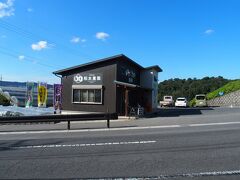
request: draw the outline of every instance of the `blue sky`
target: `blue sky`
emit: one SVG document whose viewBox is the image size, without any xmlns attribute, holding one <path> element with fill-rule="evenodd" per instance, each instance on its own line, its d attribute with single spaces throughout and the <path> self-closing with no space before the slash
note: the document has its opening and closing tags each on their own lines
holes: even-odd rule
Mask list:
<svg viewBox="0 0 240 180">
<path fill-rule="evenodd" d="M 98 59 L 118 54 L 124 54 L 143 66 L 159 65 L 164 71 L 158 76 L 160 81 L 171 78 L 201 78 L 207 76 L 221 76 L 231 79 L 239 79 L 240 59 L 240 1 L 236 0 L 123 0 L 49 0 L 0 0 L 0 75 L 2 74 L 3 80 L 20 81 L 45 81 L 49 83 L 58 83 L 59 79 L 52 74 L 53 71 Z"/>
</svg>

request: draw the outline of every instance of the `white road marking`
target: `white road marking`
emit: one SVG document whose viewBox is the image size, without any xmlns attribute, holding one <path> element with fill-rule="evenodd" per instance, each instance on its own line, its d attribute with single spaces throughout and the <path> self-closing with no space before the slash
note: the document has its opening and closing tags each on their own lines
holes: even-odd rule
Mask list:
<svg viewBox="0 0 240 180">
<path fill-rule="evenodd" d="M 53 130 L 35 131 L 29 131 L 11 132 L 0 132 L 0 135 L 11 135 L 36 134 L 40 134 L 55 133 L 59 133 L 78 132 L 93 132 L 112 131 L 116 131 L 133 130 L 152 129 L 156 129 L 173 128 L 192 127 L 211 126 L 223 125 L 227 125 L 240 124 L 240 122 L 236 122 L 238 121 L 234 122 L 230 122 L 216 123 L 211 123 L 195 124 L 191 124 L 173 125 L 153 126 L 136 127 L 132 127 L 114 128 L 110 128 L 96 129 L 92 129 L 66 130 Z"/>
<path fill-rule="evenodd" d="M 239 177 L 240 173 L 240 170 L 237 170 L 233 171 L 218 171 L 208 172 L 192 173 L 180 174 L 173 176 L 175 175 L 169 176 L 159 176 L 162 177 L 158 179 L 170 179 L 180 177 L 186 177 L 190 178 L 201 177 L 206 176 L 204 177 L 211 176 L 211 177 L 218 176 L 225 176 L 238 175 Z"/>
<path fill-rule="evenodd" d="M 236 176 L 240 176 L 240 170 L 235 170 L 233 171 L 217 171 L 209 172 L 191 173 L 182 174 L 170 175 L 162 175 L 154 177 L 146 177 L 142 178 L 138 177 L 132 177 L 126 178 L 128 177 L 121 178 L 117 178 L 120 179 L 137 180 L 159 180 L 164 179 L 164 180 L 168 179 L 183 178 L 187 178 L 189 179 L 197 177 L 208 177 L 225 176 L 231 176 L 235 175 Z"/>
<path fill-rule="evenodd" d="M 23 149 L 40 148 L 53 148 L 70 147 L 77 147 L 94 146 L 102 146 L 117 145 L 121 145 L 138 144 L 145 144 L 156 143 L 156 141 L 154 140 L 150 141 L 140 141 L 120 142 L 116 142 L 100 143 L 83 144 L 63 144 L 57 145 L 53 144 L 47 145 L 37 145 L 25 146 L 21 146 L 11 147 L 9 148 L 19 149 Z"/>
<path fill-rule="evenodd" d="M 188 173 L 180 175 L 177 176 L 188 177 L 194 177 L 209 176 L 219 176 L 234 175 L 240 175 L 240 170 L 235 170 L 233 171 L 218 171 L 208 172 L 192 173 Z"/>
<path fill-rule="evenodd" d="M 202 126 L 208 126 L 221 125 L 225 125 L 236 124 L 240 124 L 240 122 L 223 122 L 221 123 L 212 123 L 198 124 L 192 124 L 188 125 L 191 127 Z"/>
</svg>

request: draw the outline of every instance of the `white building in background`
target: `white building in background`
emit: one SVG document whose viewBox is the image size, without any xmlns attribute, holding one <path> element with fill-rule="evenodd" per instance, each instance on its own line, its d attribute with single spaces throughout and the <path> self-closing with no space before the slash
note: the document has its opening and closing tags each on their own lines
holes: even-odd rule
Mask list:
<svg viewBox="0 0 240 180">
<path fill-rule="evenodd" d="M 26 84 L 25 86 L 23 85 L 19 86 L 14 82 L 8 82 L 8 85 L 4 85 L 4 82 L 2 82 L 0 88 L 1 88 L 3 92 L 8 92 L 11 97 L 14 96 L 15 96 L 18 102 L 18 105 L 23 107 L 24 105 L 25 107 L 26 95 Z M 53 104 L 53 87 L 52 85 L 48 85 L 48 91 L 47 106 L 52 106 Z M 37 99 L 38 98 L 37 85 L 34 88 L 33 106 L 36 106 L 36 108 L 38 104 Z M 23 84 L 25 83 L 20 83 Z"/>
</svg>

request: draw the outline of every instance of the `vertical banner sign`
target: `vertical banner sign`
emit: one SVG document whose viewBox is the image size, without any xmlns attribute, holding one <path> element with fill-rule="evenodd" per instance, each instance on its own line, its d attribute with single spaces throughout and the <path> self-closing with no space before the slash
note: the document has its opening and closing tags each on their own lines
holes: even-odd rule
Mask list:
<svg viewBox="0 0 240 180">
<path fill-rule="evenodd" d="M 61 112 L 62 106 L 62 91 L 63 87 L 62 84 L 54 84 L 54 96 L 53 101 L 54 101 L 53 103 L 55 111 L 58 110 Z"/>
<path fill-rule="evenodd" d="M 26 85 L 26 94 L 25 107 L 32 107 L 33 105 L 33 100 L 34 86 L 34 82 L 27 82 Z"/>
<path fill-rule="evenodd" d="M 46 107 L 47 101 L 47 83 L 42 83 L 42 82 L 38 84 L 38 107 Z"/>
</svg>

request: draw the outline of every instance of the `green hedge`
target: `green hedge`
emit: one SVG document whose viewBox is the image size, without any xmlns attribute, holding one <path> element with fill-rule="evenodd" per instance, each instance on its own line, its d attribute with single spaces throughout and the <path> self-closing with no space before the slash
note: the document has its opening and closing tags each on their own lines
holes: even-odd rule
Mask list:
<svg viewBox="0 0 240 180">
<path fill-rule="evenodd" d="M 209 100 L 220 96 L 219 93 L 222 92 L 224 93 L 224 95 L 235 91 L 240 90 L 240 80 L 235 80 L 237 81 L 233 81 L 228 83 L 222 87 L 214 91 L 207 94 L 207 99 Z"/>
<path fill-rule="evenodd" d="M 192 107 L 194 107 L 196 104 L 196 99 L 195 98 L 193 99 L 189 102 L 189 106 Z"/>
</svg>

